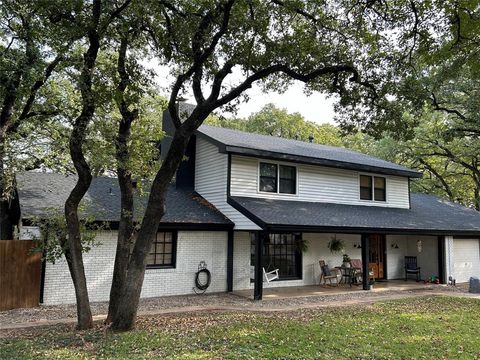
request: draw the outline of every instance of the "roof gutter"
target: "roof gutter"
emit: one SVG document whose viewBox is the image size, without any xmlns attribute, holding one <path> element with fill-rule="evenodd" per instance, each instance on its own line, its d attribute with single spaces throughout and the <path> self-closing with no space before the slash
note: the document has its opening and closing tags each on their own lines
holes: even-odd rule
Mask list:
<svg viewBox="0 0 480 360">
<path fill-rule="evenodd" d="M 378 173 L 389 175 L 405 176 L 411 178 L 421 178 L 422 174 L 419 172 L 411 170 L 407 170 L 393 169 L 361 164 L 341 161 L 295 155 L 255 149 L 224 145 L 224 152 L 240 155 L 255 157 L 259 157 L 267 159 L 290 161 L 298 163 L 317 165 L 336 168 Z M 220 150 L 222 152 L 221 147 Z"/>
<path fill-rule="evenodd" d="M 317 165 L 336 168 L 378 173 L 389 175 L 405 176 L 411 178 L 420 178 L 424 175 L 417 171 L 405 169 L 406 170 L 393 169 L 371 166 L 355 163 L 345 162 L 326 159 L 309 157 L 275 152 L 263 150 L 227 145 L 197 130 L 196 133 L 197 136 L 206 140 L 218 147 L 220 153 L 227 153 L 253 157 L 261 157 L 266 159 L 277 160 L 291 161 L 304 164 Z"/>
<path fill-rule="evenodd" d="M 408 235 L 429 235 L 433 236 L 448 235 L 465 237 L 466 236 L 471 236 L 480 238 L 480 230 L 445 230 L 396 228 L 355 227 L 324 226 L 285 224 L 271 224 L 267 223 L 243 206 L 231 197 L 228 197 L 226 202 L 264 230 L 271 232 L 301 232 L 324 233 L 336 233 L 359 234 L 373 234 Z"/>
</svg>

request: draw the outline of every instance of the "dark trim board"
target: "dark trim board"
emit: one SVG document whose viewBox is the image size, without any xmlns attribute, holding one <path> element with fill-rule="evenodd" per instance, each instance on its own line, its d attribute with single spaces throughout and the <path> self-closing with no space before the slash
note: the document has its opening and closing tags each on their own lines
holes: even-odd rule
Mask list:
<svg viewBox="0 0 480 360">
<path fill-rule="evenodd" d="M 227 166 L 227 198 L 230 197 L 231 189 L 231 164 L 232 160 L 230 152 L 228 155 Z"/>
<path fill-rule="evenodd" d="M 409 209 L 411 209 L 411 178 L 408 178 L 408 197 L 409 205 Z"/>
<path fill-rule="evenodd" d="M 233 290 L 233 282 L 234 260 L 234 234 L 233 229 L 232 229 L 228 231 L 227 248 L 227 292 L 232 292 Z"/>
<path fill-rule="evenodd" d="M 201 138 L 209 142 L 218 147 L 220 153 L 225 153 L 226 151 L 226 145 L 219 141 L 197 130 L 195 134 L 197 135 L 197 137 Z"/>
<path fill-rule="evenodd" d="M 280 153 L 269 151 L 246 148 L 235 146 L 226 146 L 220 143 L 219 151 L 239 155 L 266 159 L 287 161 L 304 164 L 324 166 L 327 167 L 364 171 L 388 175 L 393 175 L 406 177 L 421 178 L 423 174 L 414 171 L 391 169 L 373 166 L 359 164 L 319 158 L 311 158 L 303 156 Z"/>
<path fill-rule="evenodd" d="M 460 236 L 466 238 L 473 237 L 480 238 L 480 231 L 473 231 L 441 230 L 419 229 L 389 228 L 350 227 L 324 226 L 287 225 L 277 224 L 268 224 L 249 211 L 231 197 L 227 197 L 227 203 L 244 215 L 264 230 L 271 232 L 299 232 L 322 233 L 333 233 L 366 234 L 403 235 L 429 235 L 433 236 L 446 235 L 452 235 L 456 237 Z"/>
<path fill-rule="evenodd" d="M 233 223 L 229 224 L 210 224 L 206 223 L 202 224 L 192 223 L 161 223 L 158 228 L 159 231 L 166 230 L 187 230 L 191 231 L 195 230 L 202 231 L 227 231 L 233 229 L 234 225 Z M 96 225 L 107 224 L 105 230 L 118 230 L 119 225 L 117 221 L 94 221 L 93 224 Z M 24 226 L 34 226 L 33 222 L 28 219 L 23 219 L 22 224 Z"/>
<path fill-rule="evenodd" d="M 214 231 L 225 231 L 232 230 L 234 226 L 233 223 L 228 225 L 224 224 L 200 224 L 184 223 L 186 224 L 178 223 L 161 223 L 158 229 L 159 231 L 164 230 L 183 230 Z"/>
<path fill-rule="evenodd" d="M 445 251 L 445 237 L 443 236 L 438 236 L 438 246 L 437 250 L 438 260 L 437 258 L 438 264 L 438 268 L 439 282 L 442 284 L 446 284 L 446 276 Z"/>
<path fill-rule="evenodd" d="M 370 234 L 372 233 L 390 235 L 429 235 L 433 236 L 444 235 L 453 235 L 457 238 L 456 234 L 460 234 L 464 238 L 475 238 L 479 236 L 479 232 L 470 232 L 451 230 L 430 230 L 420 229 L 416 230 L 408 229 L 398 229 L 390 228 L 392 229 L 373 228 L 351 227 L 327 227 L 288 225 L 265 225 L 265 229 L 269 231 L 289 231 L 328 233 L 334 232 L 338 233 L 361 234 Z"/>
<path fill-rule="evenodd" d="M 227 203 L 244 215 L 256 224 L 263 229 L 266 229 L 267 225 L 264 221 L 259 218 L 249 211 L 247 210 L 236 201 L 234 200 L 229 196 L 227 198 Z M 287 229 L 286 228 L 285 232 L 289 232 L 291 230 Z"/>
</svg>

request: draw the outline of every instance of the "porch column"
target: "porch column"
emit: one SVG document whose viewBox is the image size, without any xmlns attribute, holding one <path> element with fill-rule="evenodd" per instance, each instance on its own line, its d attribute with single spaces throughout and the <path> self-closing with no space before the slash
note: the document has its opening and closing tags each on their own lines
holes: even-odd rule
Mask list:
<svg viewBox="0 0 480 360">
<path fill-rule="evenodd" d="M 227 251 L 227 292 L 232 292 L 233 290 L 233 271 L 234 247 L 234 234 L 233 230 L 228 230 Z"/>
<path fill-rule="evenodd" d="M 446 284 L 446 263 L 446 257 L 445 248 L 446 250 L 445 241 L 445 236 L 438 236 L 438 268 L 439 282 L 442 284 Z"/>
<path fill-rule="evenodd" d="M 263 292 L 263 248 L 264 238 L 269 234 L 264 231 L 260 231 L 256 233 L 255 250 L 255 264 L 254 287 L 254 300 L 262 300 Z"/>
<path fill-rule="evenodd" d="M 361 254 L 362 258 L 363 286 L 363 290 L 370 290 L 369 266 L 369 235 L 365 234 L 361 234 Z"/>
</svg>

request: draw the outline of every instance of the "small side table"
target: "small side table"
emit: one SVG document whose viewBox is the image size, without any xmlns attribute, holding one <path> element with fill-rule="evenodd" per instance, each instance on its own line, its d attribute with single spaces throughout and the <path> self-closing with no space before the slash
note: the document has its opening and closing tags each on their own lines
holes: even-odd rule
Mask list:
<svg viewBox="0 0 480 360">
<path fill-rule="evenodd" d="M 356 268 L 350 267 L 338 266 L 334 269 L 339 269 L 341 273 L 341 279 L 339 283 L 347 284 L 351 285 L 349 286 L 351 287 L 354 281 L 355 273 Z"/>
</svg>

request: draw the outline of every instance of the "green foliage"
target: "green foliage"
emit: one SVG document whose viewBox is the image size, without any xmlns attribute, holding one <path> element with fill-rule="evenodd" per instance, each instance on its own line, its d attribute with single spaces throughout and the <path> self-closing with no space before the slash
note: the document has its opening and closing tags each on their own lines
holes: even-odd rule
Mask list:
<svg viewBox="0 0 480 360">
<path fill-rule="evenodd" d="M 42 218 L 35 218 L 32 222 L 33 226 L 38 227 L 40 234 L 38 238 L 34 238 L 38 244 L 32 251 L 42 253 L 46 261 L 54 263 L 64 255 L 68 245 L 67 241 L 68 233 L 68 229 L 63 212 L 57 209 L 50 209 L 48 217 Z M 92 248 L 101 245 L 95 238 L 99 231 L 104 231 L 109 229 L 109 225 L 106 223 L 97 222 L 95 215 L 86 215 L 80 221 L 80 231 L 82 239 L 81 244 L 82 252 L 89 252 Z M 85 213 L 86 207 L 81 205 L 79 212 Z"/>
<path fill-rule="evenodd" d="M 303 141 L 309 141 L 310 136 L 313 136 L 313 141 L 320 144 L 336 146 L 342 146 L 342 141 L 339 130 L 336 126 L 329 124 L 317 124 L 313 122 L 305 120 L 301 114 L 297 113 L 290 113 L 285 109 L 280 109 L 271 104 L 267 104 L 258 112 L 251 115 L 246 119 L 235 118 L 229 119 L 211 116 L 206 120 L 206 124 L 255 133 Z"/>
<path fill-rule="evenodd" d="M 333 235 L 328 244 L 327 245 L 327 246 L 330 250 L 332 253 L 336 253 L 343 252 L 345 248 L 345 245 L 343 240 L 336 237 L 338 236 L 334 235 Z"/>
<path fill-rule="evenodd" d="M 53 326 L 34 333 L 30 330 L 23 336 L 10 337 L 4 336 L 0 341 L 3 356 L 10 359 L 33 358 L 65 359 L 114 358 L 212 359 L 407 359 L 420 357 L 430 359 L 469 359 L 478 357 L 478 329 L 480 322 L 479 316 L 471 316 L 480 312 L 480 302 L 476 299 L 443 296 L 422 296 L 408 299 L 378 302 L 366 306 L 362 305 L 268 313 L 255 313 L 241 312 L 192 314 L 167 317 L 163 315 L 139 317 L 137 331 L 114 333 L 105 332 L 104 326 L 78 333 L 65 326 Z"/>
</svg>

